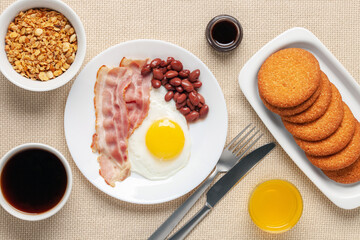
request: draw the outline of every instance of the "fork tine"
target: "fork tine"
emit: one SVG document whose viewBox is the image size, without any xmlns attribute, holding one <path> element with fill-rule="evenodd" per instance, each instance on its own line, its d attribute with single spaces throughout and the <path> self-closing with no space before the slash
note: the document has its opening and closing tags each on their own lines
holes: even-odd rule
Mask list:
<svg viewBox="0 0 360 240">
<path fill-rule="evenodd" d="M 254 138 L 257 133 L 259 133 L 260 130 L 257 131 L 247 139 L 244 143 L 240 142 L 236 147 L 232 149 L 233 154 L 237 155 L 250 141 Z M 242 143 L 241 145 L 239 144 Z M 235 152 L 236 149 L 236 154 Z M 249 135 L 248 133 L 247 135 Z"/>
<path fill-rule="evenodd" d="M 238 142 L 233 144 L 234 146 L 229 147 L 228 151 L 229 149 L 229 151 L 233 151 L 237 148 L 238 148 L 240 144 L 245 140 L 243 139 L 246 139 L 252 131 L 255 131 L 253 130 L 257 127 L 253 127 L 249 132 L 245 134 L 246 135 L 242 137 Z M 243 147 L 243 146 L 244 145 L 240 146 Z"/>
<path fill-rule="evenodd" d="M 251 123 L 243 129 L 236 137 L 232 139 L 230 143 L 224 148 L 229 150 L 230 146 L 245 132 L 252 124 L 253 123 Z"/>
<path fill-rule="evenodd" d="M 258 142 L 263 135 L 262 133 L 261 135 L 256 138 L 241 154 L 236 158 L 241 159 L 248 150 L 257 142 Z M 252 138 L 256 137 L 255 136 L 259 131 L 258 131 L 254 134 L 253 135 L 253 136 L 251 136 L 249 140 L 248 139 L 246 145 Z M 234 155 L 236 156 L 241 150 L 240 148 Z"/>
<path fill-rule="evenodd" d="M 241 139 L 237 141 L 238 136 L 231 142 L 233 142 L 230 146 L 229 144 L 228 150 L 231 151 L 232 151 L 238 147 L 239 145 L 240 144 L 248 137 L 251 132 L 253 132 L 256 127 L 254 127 L 248 131 Z"/>
</svg>

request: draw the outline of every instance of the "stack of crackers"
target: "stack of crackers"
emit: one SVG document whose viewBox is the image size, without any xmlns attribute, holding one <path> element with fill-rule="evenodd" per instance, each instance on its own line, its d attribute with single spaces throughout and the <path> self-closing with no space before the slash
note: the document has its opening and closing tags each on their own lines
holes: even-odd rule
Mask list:
<svg viewBox="0 0 360 240">
<path fill-rule="evenodd" d="M 280 115 L 285 127 L 293 136 L 296 142 L 305 153 L 311 163 L 322 170 L 329 178 L 339 183 L 348 184 L 360 181 L 360 124 L 353 115 L 349 107 L 342 101 L 342 97 L 339 91 L 329 80 L 325 73 L 321 71 L 317 59 L 308 51 L 298 48 L 287 48 L 279 51 L 268 57 L 262 65 L 258 73 L 258 86 L 260 97 L 267 108 L 276 114 Z"/>
</svg>

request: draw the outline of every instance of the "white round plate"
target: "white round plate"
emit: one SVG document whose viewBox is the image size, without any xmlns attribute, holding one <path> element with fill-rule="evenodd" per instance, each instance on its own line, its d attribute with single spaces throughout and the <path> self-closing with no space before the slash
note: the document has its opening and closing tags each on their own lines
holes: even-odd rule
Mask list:
<svg viewBox="0 0 360 240">
<path fill-rule="evenodd" d="M 177 198 L 189 192 L 201 183 L 211 172 L 219 159 L 225 143 L 227 131 L 227 110 L 223 94 L 215 77 L 203 62 L 190 52 L 176 45 L 167 42 L 155 40 L 135 40 L 122 43 L 109 48 L 101 53 L 89 62 L 76 79 L 69 94 L 65 108 L 64 125 L 66 140 L 71 154 L 77 166 L 87 179 L 100 190 L 113 197 L 128 202 L 142 204 L 152 204 L 166 202 Z M 117 182 L 115 187 L 108 186 L 99 174 L 99 165 L 97 161 L 98 154 L 92 152 L 90 147 L 95 129 L 95 113 L 93 101 L 94 95 L 94 87 L 97 71 L 102 65 L 113 66 L 118 66 L 123 57 L 136 59 L 157 58 L 165 59 L 170 56 L 181 61 L 186 69 L 194 70 L 201 69 L 200 80 L 204 83 L 199 92 L 205 97 L 210 110 L 206 119 L 189 124 L 191 140 L 191 156 L 187 165 L 173 176 L 165 180 L 151 181 L 133 172 L 124 182 Z"/>
</svg>

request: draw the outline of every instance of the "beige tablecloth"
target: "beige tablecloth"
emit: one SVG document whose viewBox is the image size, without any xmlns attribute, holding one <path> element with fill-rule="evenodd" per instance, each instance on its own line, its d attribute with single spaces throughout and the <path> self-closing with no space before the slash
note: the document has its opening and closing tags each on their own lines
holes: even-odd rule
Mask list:
<svg viewBox="0 0 360 240">
<path fill-rule="evenodd" d="M 87 52 L 84 65 L 102 51 L 115 44 L 129 40 L 144 38 L 165 40 L 182 46 L 198 56 L 210 69 L 218 80 L 225 96 L 228 109 L 229 122 L 228 139 L 232 137 L 248 123 L 253 122 L 266 134 L 263 143 L 274 139 L 253 110 L 242 93 L 237 82 L 238 73 L 249 58 L 265 44 L 279 34 L 290 28 L 297 26 L 306 28 L 313 32 L 330 50 L 360 84 L 360 14 L 360 1 L 294 0 L 268 1 L 264 0 L 230 1 L 203 0 L 199 1 L 181 0 L 177 1 L 151 0 L 146 1 L 88 0 L 65 0 L 82 19 L 87 34 Z M 148 206 L 136 205 L 120 201 L 106 195 L 90 184 L 77 168 L 71 157 L 65 142 L 63 120 L 65 103 L 73 81 L 54 91 L 38 93 L 23 90 L 9 82 L 4 76 L 0 73 L 0 133 L 0 156 L 4 154 L 10 149 L 25 142 L 41 142 L 53 146 L 62 152 L 70 162 L 74 178 L 72 194 L 64 208 L 56 215 L 46 220 L 35 222 L 27 222 L 16 219 L 0 208 L 0 239 L 146 239 L 189 195 L 167 203 Z M 274 151 L 228 194 L 191 234 L 187 239 L 360 239 L 360 209 L 344 210 L 337 207 L 325 197 L 292 161 L 279 145 Z M 249 217 L 247 210 L 248 196 L 258 182 L 274 178 L 285 179 L 295 184 L 301 192 L 304 202 L 304 209 L 302 217 L 294 229 L 284 234 L 276 235 L 265 233 L 255 227 Z M 206 25 L 211 18 L 219 14 L 229 14 L 234 16 L 243 24 L 244 36 L 241 46 L 231 53 L 217 53 L 206 42 L 204 32 Z M 182 224 L 201 207 L 206 198 L 202 198 L 182 223 Z M 12 0 L 0 0 L 0 13 L 12 3 Z"/>
</svg>

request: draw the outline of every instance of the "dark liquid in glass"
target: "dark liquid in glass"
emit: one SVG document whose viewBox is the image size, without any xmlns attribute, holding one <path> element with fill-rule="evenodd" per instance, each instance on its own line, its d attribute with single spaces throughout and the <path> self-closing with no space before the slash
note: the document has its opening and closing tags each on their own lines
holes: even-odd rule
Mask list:
<svg viewBox="0 0 360 240">
<path fill-rule="evenodd" d="M 31 213 L 42 213 L 51 209 L 59 203 L 64 195 L 67 185 L 67 176 L 65 168 L 59 158 L 52 153 L 41 149 L 27 149 L 12 156 L 5 165 L 1 174 L 1 190 L 7 202 L 17 209 L 24 212 Z"/>
<path fill-rule="evenodd" d="M 224 20 L 215 24 L 212 29 L 211 33 L 212 37 L 216 42 L 219 45 L 229 45 L 235 42 L 236 38 L 237 38 L 238 32 L 237 28 L 234 23 L 231 22 L 226 20 Z"/>
</svg>

